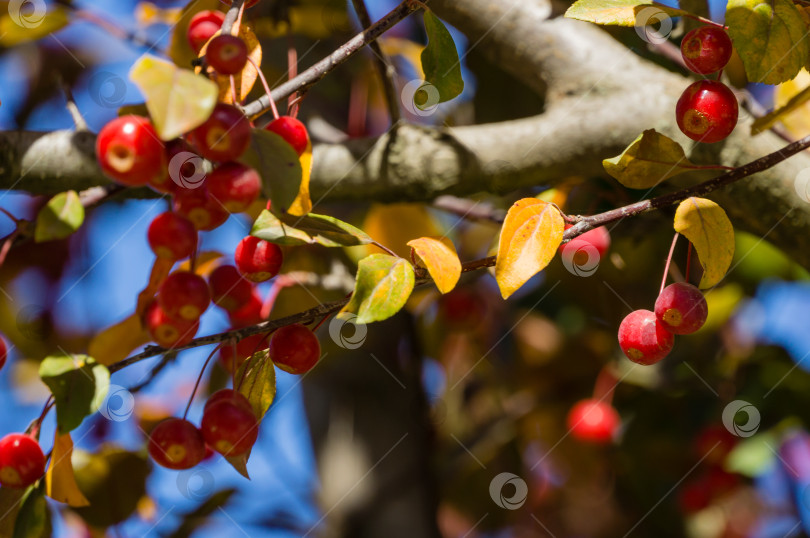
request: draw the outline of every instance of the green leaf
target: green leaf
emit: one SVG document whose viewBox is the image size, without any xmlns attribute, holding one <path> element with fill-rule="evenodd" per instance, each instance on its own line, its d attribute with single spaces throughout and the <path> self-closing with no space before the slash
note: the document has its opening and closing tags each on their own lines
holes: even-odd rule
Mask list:
<svg viewBox="0 0 810 538">
<path fill-rule="evenodd" d="M 464 84 L 461 74 L 460 62 L 456 46 L 451 35 L 441 20 L 428 10 L 424 14 L 425 27 L 428 38 L 428 43 L 421 55 L 422 68 L 425 75 L 426 84 L 416 91 L 413 102 L 421 109 L 428 108 L 442 102 L 449 101 L 463 92 Z M 428 85 L 433 86 L 438 93 L 438 97 L 429 94 L 432 89 Z"/>
<path fill-rule="evenodd" d="M 40 39 L 67 26 L 70 21 L 68 10 L 60 6 L 53 6 L 46 11 L 46 4 L 42 2 L 18 2 L 19 5 L 8 3 L 7 11 L 0 19 L 0 47 L 12 47 L 19 44 Z"/>
<path fill-rule="evenodd" d="M 22 500 L 25 495 L 33 486 L 27 490 L 15 488 L 0 487 L 0 514 L 3 514 L 0 518 L 0 536 L 6 537 L 13 536 L 14 528 L 17 517 L 20 510 Z"/>
<path fill-rule="evenodd" d="M 261 421 L 273 401 L 276 394 L 276 378 L 274 364 L 269 358 L 268 350 L 264 349 L 255 353 L 239 367 L 235 379 L 240 380 L 239 392 L 247 398 L 251 405 L 257 421 Z M 248 368 L 247 374 L 244 372 Z"/>
<path fill-rule="evenodd" d="M 178 137 L 202 124 L 208 119 L 216 104 L 219 90 L 216 83 L 187 69 L 182 69 L 169 62 L 150 55 L 144 55 L 134 64 L 129 73 L 129 77 L 145 97 L 147 106 L 151 119 L 160 138 L 165 141 Z"/>
<path fill-rule="evenodd" d="M 17 516 L 14 528 L 13 538 L 44 538 L 52 536 L 52 531 L 51 516 L 44 493 L 44 484 L 42 481 L 39 486 L 33 487 L 27 490 L 22 499 L 21 506 Z"/>
<path fill-rule="evenodd" d="M 630 27 L 645 25 L 649 22 L 656 22 L 662 19 L 643 13 L 651 7 L 671 17 L 683 16 L 689 13 L 685 11 L 649 1 L 627 0 L 579 0 L 569 7 L 564 17 L 605 25 L 614 25 Z"/>
<path fill-rule="evenodd" d="M 695 165 L 688 160 L 681 146 L 676 142 L 652 129 L 645 131 L 636 139 L 618 156 L 603 160 L 603 165 L 608 174 L 615 178 L 624 186 L 635 189 L 649 189 L 674 176 L 700 167 Z"/>
<path fill-rule="evenodd" d="M 45 384 L 49 387 L 55 399 L 57 424 L 61 432 L 67 433 L 79 426 L 85 417 L 97 411 L 108 393 L 110 375 L 108 369 L 91 358 L 85 355 L 75 355 L 73 356 L 51 356 L 42 361 L 39 372 L 40 376 Z"/>
<path fill-rule="evenodd" d="M 357 315 L 356 323 L 365 324 L 386 319 L 398 312 L 406 303 L 413 289 L 415 281 L 413 267 L 404 259 L 384 254 L 373 254 L 359 261 L 355 289 L 349 302 L 337 316 L 344 319 L 346 313 L 353 313 Z"/>
<path fill-rule="evenodd" d="M 790 80 L 798 74 L 810 55 L 810 39 L 807 35 L 808 28 L 796 6 L 789 0 L 728 0 L 725 22 L 735 48 L 742 59 L 749 81 L 770 84 L 776 84 Z"/>
<path fill-rule="evenodd" d="M 98 453 L 91 454 L 77 450 L 73 454 L 74 468 L 78 487 L 90 502 L 90 506 L 70 509 L 79 514 L 88 525 L 103 528 L 115 525 L 129 518 L 135 511 L 139 502 L 146 493 L 146 480 L 150 473 L 150 463 L 147 458 L 145 450 L 130 452 L 111 444 L 105 444 Z M 191 492 L 180 490 L 181 494 L 186 495 Z M 178 480 L 178 490 L 182 483 Z"/>
<path fill-rule="evenodd" d="M 284 224 L 281 220 L 268 210 L 263 210 L 254 223 L 251 231 L 251 235 L 276 244 L 292 246 L 312 243 L 313 239 L 309 234 L 291 226 Z"/>
<path fill-rule="evenodd" d="M 727 472 L 738 473 L 750 477 L 758 476 L 770 465 L 774 462 L 776 456 L 771 447 L 777 447 L 779 443 L 774 434 L 765 432 L 743 440 L 733 448 L 726 458 L 724 468 Z"/>
<path fill-rule="evenodd" d="M 84 221 L 85 211 L 77 192 L 70 190 L 56 195 L 38 212 L 35 229 L 35 242 L 41 242 L 65 238 L 75 232 Z"/>
<path fill-rule="evenodd" d="M 264 196 L 271 200 L 273 209 L 284 213 L 293 203 L 298 195 L 300 185 L 302 180 L 303 172 L 299 156 L 292 147 L 277 134 L 263 129 L 253 129 L 250 146 L 239 160 L 255 169 L 262 178 Z"/>
</svg>

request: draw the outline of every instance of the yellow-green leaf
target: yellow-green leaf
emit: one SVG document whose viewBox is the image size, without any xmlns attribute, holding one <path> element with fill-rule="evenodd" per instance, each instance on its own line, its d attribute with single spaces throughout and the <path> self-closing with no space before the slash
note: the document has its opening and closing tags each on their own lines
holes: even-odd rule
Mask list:
<svg viewBox="0 0 810 538">
<path fill-rule="evenodd" d="M 207 120 L 217 102 L 218 90 L 216 83 L 188 69 L 182 69 L 169 62 L 150 55 L 143 55 L 131 68 L 129 76 L 145 97 L 148 111 L 157 132 L 162 140 L 171 140 L 195 128 Z"/>
<path fill-rule="evenodd" d="M 712 287 L 722 280 L 732 261 L 735 244 L 733 228 L 724 210 L 713 201 L 701 198 L 692 197 L 681 202 L 676 211 L 674 222 L 674 229 L 686 237 L 694 246 L 704 271 L 699 287 L 704 288 Z"/>
<path fill-rule="evenodd" d="M 683 149 L 678 143 L 652 129 L 645 131 L 636 139 L 618 156 L 603 160 L 603 166 L 608 173 L 626 187 L 637 189 L 649 189 L 671 177 L 698 167 L 689 161 L 686 157 Z"/>
<path fill-rule="evenodd" d="M 55 436 L 50 465 L 45 475 L 46 487 L 46 494 L 53 499 L 74 507 L 88 506 L 89 502 L 79 489 L 76 482 L 71 458 L 73 450 L 73 443 L 69 433 L 62 434 L 57 430 Z"/>
<path fill-rule="evenodd" d="M 268 350 L 264 349 L 255 353 L 240 366 L 234 378 L 240 380 L 239 390 L 248 400 L 258 421 L 261 421 L 276 396 L 276 378 L 274 364 L 269 358 Z"/>
<path fill-rule="evenodd" d="M 461 275 L 461 264 L 452 241 L 445 237 L 439 238 L 422 237 L 408 242 L 424 264 L 439 290 L 443 294 L 447 293 L 454 288 Z"/>
<path fill-rule="evenodd" d="M 42 242 L 64 238 L 69 236 L 77 230 L 84 221 L 85 211 L 77 192 L 70 190 L 56 195 L 38 212 L 35 229 L 35 242 Z"/>
<path fill-rule="evenodd" d="M 658 20 L 653 17 L 643 17 L 647 20 L 637 20 L 637 15 L 646 9 L 653 7 L 668 16 L 673 17 L 687 15 L 686 11 L 649 1 L 627 0 L 579 0 L 569 7 L 564 17 L 605 25 L 614 25 L 631 27 Z"/>
<path fill-rule="evenodd" d="M 563 238 L 564 222 L 559 210 L 552 205 L 535 198 L 526 198 L 518 201 L 509 209 L 500 234 L 495 270 L 495 277 L 504 300 L 511 295 L 533 276 L 546 267 L 553 258 Z"/>
<path fill-rule="evenodd" d="M 398 312 L 405 304 L 413 289 L 415 281 L 413 267 L 404 259 L 382 254 L 373 254 L 359 261 L 355 289 L 349 302 L 338 315 L 339 318 L 348 317 L 343 314 L 352 313 L 357 315 L 356 322 L 365 324 L 386 319 Z"/>
<path fill-rule="evenodd" d="M 7 3 L 7 11 L 0 19 L 0 47 L 12 47 L 21 43 L 28 42 L 40 39 L 67 26 L 70 21 L 68 10 L 60 6 L 53 6 L 49 9 L 44 2 L 23 2 L 19 1 Z"/>
<path fill-rule="evenodd" d="M 802 69 L 794 79 L 778 85 L 774 92 L 774 104 L 775 110 L 755 120 L 751 127 L 753 135 L 770 128 L 777 122 L 781 122 L 788 131 L 798 139 L 810 132 L 810 73 Z"/>
<path fill-rule="evenodd" d="M 796 6 L 789 0 L 728 0 L 725 22 L 735 48 L 742 59 L 749 81 L 770 84 L 778 84 L 794 78 L 807 61 L 810 54 L 810 38 L 807 34 L 808 28 Z"/>
<path fill-rule="evenodd" d="M 304 216 L 312 210 L 312 205 L 309 188 L 312 166 L 312 148 L 311 141 L 308 139 L 306 149 L 299 159 L 302 171 L 302 175 L 298 193 L 296 197 L 287 212 L 292 215 L 297 216 Z"/>
</svg>

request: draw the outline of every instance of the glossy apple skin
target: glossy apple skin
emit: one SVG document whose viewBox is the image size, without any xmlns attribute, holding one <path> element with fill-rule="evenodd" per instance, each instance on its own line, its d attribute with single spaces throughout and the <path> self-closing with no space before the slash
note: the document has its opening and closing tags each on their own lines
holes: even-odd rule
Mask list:
<svg viewBox="0 0 810 538">
<path fill-rule="evenodd" d="M 240 241 L 235 250 L 235 258 L 236 266 L 244 277 L 253 282 L 260 282 L 268 280 L 278 274 L 283 261 L 283 253 L 278 245 L 252 236 L 247 236 Z"/>
<path fill-rule="evenodd" d="M 738 103 L 732 91 L 722 83 L 710 80 L 702 80 L 694 83 L 686 88 L 676 104 L 676 119 L 679 127 L 684 134 L 690 138 L 699 142 L 710 143 L 718 142 L 726 138 L 735 128 L 738 118 Z"/>
<path fill-rule="evenodd" d="M 175 190 L 173 200 L 173 210 L 188 219 L 197 230 L 204 231 L 210 231 L 220 226 L 227 220 L 229 213 L 223 205 L 209 194 L 207 186 L 204 185 L 193 189 L 179 187 Z"/>
<path fill-rule="evenodd" d="M 227 457 L 234 457 L 244 454 L 255 444 L 258 434 L 258 425 L 255 417 L 251 411 L 238 404 L 226 399 L 222 399 L 208 406 L 204 411 L 201 426 L 201 430 L 205 441 L 211 448 Z"/>
<path fill-rule="evenodd" d="M 302 374 L 312 369 L 320 358 L 320 346 L 317 336 L 308 328 L 300 324 L 295 324 L 278 328 L 271 337 L 269 348 L 269 356 L 276 366 L 283 370 L 293 374 Z"/>
<path fill-rule="evenodd" d="M 248 52 L 245 42 L 240 38 L 236 36 L 225 34 L 221 34 L 210 41 L 206 50 L 206 61 L 217 73 L 225 75 L 234 75 L 241 72 L 244 68 L 247 62 Z"/>
<path fill-rule="evenodd" d="M 244 211 L 259 197 L 262 185 L 258 172 L 252 168 L 235 162 L 227 162 L 219 166 L 208 176 L 206 184 L 209 194 L 223 206 L 229 213 L 238 213 Z"/>
<path fill-rule="evenodd" d="M 598 444 L 605 444 L 612 441 L 621 422 L 618 413 L 610 404 L 594 399 L 585 399 L 580 401 L 570 409 L 567 419 L 567 426 L 573 437 L 581 441 Z"/>
<path fill-rule="evenodd" d="M 674 345 L 674 335 L 668 331 L 656 318 L 655 314 L 648 310 L 636 310 L 624 318 L 619 327 L 618 337 L 620 346 L 625 355 L 632 361 L 644 365 L 650 365 L 659 361 L 668 355 Z"/>
<path fill-rule="evenodd" d="M 705 26 L 691 30 L 682 40 L 680 48 L 686 66 L 692 71 L 699 74 L 710 74 L 719 71 L 725 67 L 731 58 L 733 49 L 732 41 L 724 29 L 710 26 Z"/>
<path fill-rule="evenodd" d="M 169 259 L 176 261 L 187 258 L 194 253 L 197 243 L 197 232 L 189 220 L 174 212 L 165 212 L 154 218 L 147 231 L 147 237 L 150 247 L 157 257 Z"/>
<path fill-rule="evenodd" d="M 203 10 L 194 15 L 190 21 L 188 28 L 187 37 L 189 44 L 195 53 L 199 53 L 202 48 L 213 36 L 216 32 L 220 30 L 224 21 L 225 14 L 219 11 Z"/>
<path fill-rule="evenodd" d="M 286 142 L 292 146 L 299 156 L 305 152 L 309 141 L 308 133 L 303 123 L 297 119 L 290 116 L 282 116 L 268 123 L 265 129 L 275 133 L 282 137 Z"/>
<path fill-rule="evenodd" d="M 187 271 L 176 271 L 168 276 L 161 285 L 158 295 L 158 301 L 162 309 L 172 318 L 184 321 L 193 321 L 198 319 L 207 308 L 211 301 L 209 289 L 205 280 L 198 275 Z"/>
<path fill-rule="evenodd" d="M 655 302 L 655 315 L 668 331 L 674 334 L 681 335 L 694 333 L 704 325 L 708 316 L 708 305 L 703 295 L 696 286 L 686 283 L 673 283 L 665 288 Z"/>
<path fill-rule="evenodd" d="M 142 186 L 152 181 L 157 181 L 167 174 L 167 166 L 165 148 L 148 118 L 134 115 L 125 115 L 112 120 L 103 127 L 96 140 L 96 153 L 99 164 L 104 173 L 118 183 L 128 186 Z"/>
<path fill-rule="evenodd" d="M 249 146 L 251 137 L 251 124 L 240 110 L 231 105 L 220 103 L 214 107 L 211 115 L 205 122 L 188 133 L 187 138 L 192 145 L 196 148 L 200 155 L 214 162 L 236 161 Z"/>
<path fill-rule="evenodd" d="M 186 344 L 192 340 L 199 329 L 199 320 L 189 321 L 183 321 L 171 318 L 160 306 L 156 300 L 148 306 L 144 315 L 144 323 L 153 340 L 161 346 L 167 348 L 179 347 Z"/>
<path fill-rule="evenodd" d="M 244 395 L 232 389 L 226 388 L 227 389 L 222 389 L 212 394 L 205 403 L 204 411 L 214 404 L 222 400 L 229 401 L 234 404 L 247 410 L 252 411 L 251 405 Z"/>
<path fill-rule="evenodd" d="M 19 433 L 11 433 L 0 439 L 0 486 L 11 488 L 26 488 L 42 477 L 45 471 L 45 457 L 39 444 L 34 438 L 28 435 Z"/>
<path fill-rule="evenodd" d="M 253 285 L 241 275 L 236 267 L 231 265 L 223 265 L 218 267 L 210 274 L 208 279 L 211 295 L 213 302 L 228 312 L 234 312 L 247 305 L 250 301 L 253 294 Z"/>
<path fill-rule="evenodd" d="M 156 425 L 150 434 L 148 449 L 150 455 L 156 463 L 167 468 L 177 470 L 188 469 L 195 466 L 205 457 L 206 451 L 205 442 L 201 433 L 195 426 L 188 421 L 180 418 L 169 418 Z"/>
<path fill-rule="evenodd" d="M 220 360 L 224 368 L 229 372 L 234 372 L 234 366 L 238 369 L 245 361 L 249 357 L 257 352 L 268 348 L 269 344 L 268 338 L 263 333 L 246 337 L 237 342 L 235 346 L 229 345 L 225 345 L 220 348 L 219 355 Z"/>
</svg>

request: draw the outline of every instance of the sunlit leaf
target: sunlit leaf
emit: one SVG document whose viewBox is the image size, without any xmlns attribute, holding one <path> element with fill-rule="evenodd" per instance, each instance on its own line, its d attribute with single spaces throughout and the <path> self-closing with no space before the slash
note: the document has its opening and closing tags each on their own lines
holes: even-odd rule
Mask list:
<svg viewBox="0 0 810 538">
<path fill-rule="evenodd" d="M 603 25 L 634 26 L 646 24 L 660 19 L 656 17 L 648 16 L 639 17 L 643 10 L 652 8 L 661 12 L 666 16 L 675 17 L 687 14 L 685 11 L 649 1 L 629 0 L 578 0 L 565 12 L 565 17 Z"/>
<path fill-rule="evenodd" d="M 443 294 L 447 293 L 454 288 L 461 275 L 461 263 L 458 257 L 455 247 L 447 237 L 438 238 L 422 237 L 408 242 L 424 264 L 439 290 Z"/>
<path fill-rule="evenodd" d="M 730 37 L 745 66 L 745 70 L 749 81 L 770 84 L 776 84 L 787 81 L 795 77 L 808 60 L 810 53 L 810 41 L 807 37 L 808 28 L 796 6 L 789 0 L 729 0 L 727 4 L 725 22 Z"/>
<path fill-rule="evenodd" d="M 415 281 L 413 267 L 404 259 L 382 254 L 373 254 L 359 261 L 355 289 L 349 302 L 338 315 L 339 319 L 345 317 L 347 313 L 353 313 L 357 315 L 356 322 L 365 324 L 386 319 L 397 313 L 405 304 L 413 289 Z"/>
<path fill-rule="evenodd" d="M 303 176 L 302 163 L 298 155 L 291 145 L 278 135 L 264 129 L 253 129 L 249 148 L 244 153 L 239 160 L 257 171 L 262 179 L 262 189 L 263 195 L 271 200 L 272 208 L 278 212 L 284 212 L 290 209 L 298 196 Z"/>
<path fill-rule="evenodd" d="M 196 256 L 195 274 L 207 278 L 210 274 L 217 266 L 220 259 L 224 256 L 221 252 L 215 251 L 205 251 L 203 252 L 199 252 Z M 178 265 L 176 271 L 189 271 L 191 266 L 191 260 L 186 260 Z"/>
<path fill-rule="evenodd" d="M 291 226 L 285 224 L 276 216 L 268 210 L 263 210 L 254 223 L 251 231 L 251 235 L 267 241 L 281 245 L 286 245 L 290 246 L 308 244 L 314 242 L 311 236 L 305 232 Z"/>
<path fill-rule="evenodd" d="M 618 156 L 603 160 L 603 166 L 608 173 L 626 187 L 637 189 L 648 189 L 653 187 L 673 176 L 699 167 L 690 162 L 686 157 L 684 151 L 678 143 L 652 129 L 645 131 L 635 140 Z"/>
<path fill-rule="evenodd" d="M 564 222 L 559 210 L 550 204 L 534 198 L 525 198 L 516 202 L 509 210 L 500 233 L 498 251 L 495 270 L 495 277 L 503 297 L 508 298 L 533 276 L 546 267 L 553 258 L 562 241 Z"/>
<path fill-rule="evenodd" d="M 87 351 L 101 364 L 108 366 L 125 358 L 135 349 L 150 341 L 151 337 L 146 329 L 142 327 L 138 314 L 134 314 L 96 334 L 90 342 Z"/>
<path fill-rule="evenodd" d="M 290 215 L 285 215 L 281 217 L 284 222 L 294 226 L 310 235 L 314 241 L 325 246 L 353 246 L 371 243 L 372 239 L 368 234 L 353 225 L 331 216 L 310 213 L 302 217 L 297 217 Z"/>
<path fill-rule="evenodd" d="M 60 30 L 69 24 L 70 20 L 68 10 L 60 6 L 46 6 L 45 2 L 19 2 L 8 4 L 7 11 L 0 18 L 0 47 L 12 47 L 19 44 L 40 39 Z"/>
<path fill-rule="evenodd" d="M 241 365 L 237 372 L 235 379 L 239 380 L 239 392 L 246 396 L 252 407 L 257 420 L 261 421 L 275 398 L 276 390 L 276 381 L 275 368 L 266 349 L 254 354 Z"/>
<path fill-rule="evenodd" d="M 78 488 L 75 478 L 71 458 L 73 451 L 73 442 L 69 433 L 63 434 L 57 431 L 55 437 L 50 463 L 45 477 L 46 489 L 46 494 L 53 499 L 74 507 L 87 506 L 89 502 Z"/>
<path fill-rule="evenodd" d="M 23 496 L 20 509 L 17 515 L 14 528 L 13 538 L 44 538 L 52 536 L 51 514 L 46 501 L 44 493 L 44 484 L 40 483 L 38 486 L 28 489 Z"/>
<path fill-rule="evenodd" d="M 182 14 L 182 9 L 174 7 L 170 8 L 163 8 L 149 1 L 139 1 L 135 7 L 134 12 L 135 21 L 138 25 L 147 26 L 163 23 L 169 25 L 174 25 L 178 23 Z"/>
<path fill-rule="evenodd" d="M 424 14 L 425 29 L 428 36 L 428 43 L 421 55 L 421 61 L 426 83 L 433 86 L 438 93 L 438 100 L 432 97 L 429 89 L 417 90 L 413 102 L 420 108 L 427 108 L 441 102 L 449 101 L 462 93 L 464 84 L 461 74 L 461 67 L 456 46 L 450 33 L 440 19 L 431 12 L 427 10 Z"/>
<path fill-rule="evenodd" d="M 84 355 L 63 356 L 50 356 L 42 361 L 39 372 L 43 382 L 50 388 L 55 400 L 57 425 L 60 431 L 67 433 L 78 427 L 86 416 L 96 412 L 102 403 L 108 392 L 110 375 L 106 367 L 98 363 L 91 357 Z"/>
<path fill-rule="evenodd" d="M 40 210 L 37 216 L 35 230 L 35 242 L 41 242 L 65 238 L 75 232 L 83 223 L 85 211 L 78 194 L 71 190 L 56 195 Z"/>
<path fill-rule="evenodd" d="M 312 209 L 312 205 L 309 188 L 312 169 L 312 148 L 311 141 L 307 139 L 307 146 L 304 152 L 299 158 L 302 170 L 302 176 L 297 196 L 290 207 L 287 212 L 292 215 L 297 216 L 301 216 L 309 213 Z"/>
<path fill-rule="evenodd" d="M 139 316 L 143 315 L 147 307 L 151 302 L 163 282 L 170 273 L 174 264 L 174 260 L 163 258 L 155 258 L 147 286 L 138 295 L 136 306 L 136 314 Z"/>
<path fill-rule="evenodd" d="M 778 85 L 774 91 L 774 110 L 762 117 L 756 119 L 752 127 L 752 133 L 764 131 L 780 121 L 788 131 L 798 139 L 810 132 L 810 92 L 810 73 L 803 69 L 794 79 Z"/>
<path fill-rule="evenodd" d="M 417 77 L 423 81 L 425 77 L 422 68 L 421 55 L 425 48 L 425 46 L 405 38 L 384 36 L 378 39 L 382 52 L 389 57 L 401 56 L 411 64 L 416 73 Z"/>
<path fill-rule="evenodd" d="M 169 62 L 150 55 L 144 55 L 134 63 L 128 75 L 145 97 L 147 108 L 158 135 L 164 141 L 173 139 L 195 128 L 207 120 L 217 102 L 218 90 L 216 83 L 188 69 L 182 69 Z"/>
<path fill-rule="evenodd" d="M 713 201 L 701 198 L 692 197 L 681 202 L 676 211 L 674 222 L 674 229 L 685 236 L 694 246 L 704 271 L 699 287 L 704 288 L 712 287 L 722 280 L 732 261 L 735 247 L 734 234 L 732 225 L 723 209 Z"/>
</svg>

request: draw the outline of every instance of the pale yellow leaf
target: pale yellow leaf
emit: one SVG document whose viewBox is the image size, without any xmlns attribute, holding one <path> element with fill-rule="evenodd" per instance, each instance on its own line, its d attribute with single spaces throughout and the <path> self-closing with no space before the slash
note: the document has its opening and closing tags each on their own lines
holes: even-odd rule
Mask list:
<svg viewBox="0 0 810 538">
<path fill-rule="evenodd" d="M 674 229 L 686 237 L 694 246 L 704 271 L 699 287 L 704 289 L 712 287 L 722 280 L 732 261 L 735 244 L 733 227 L 724 210 L 713 201 L 701 198 L 692 197 L 681 202 L 676 211 L 674 222 Z"/>
<path fill-rule="evenodd" d="M 90 503 L 79 489 L 75 479 L 71 458 L 73 450 L 73 443 L 69 433 L 61 434 L 57 430 L 55 438 L 49 467 L 45 475 L 46 487 L 46 494 L 54 500 L 75 507 L 88 506 Z"/>
</svg>

